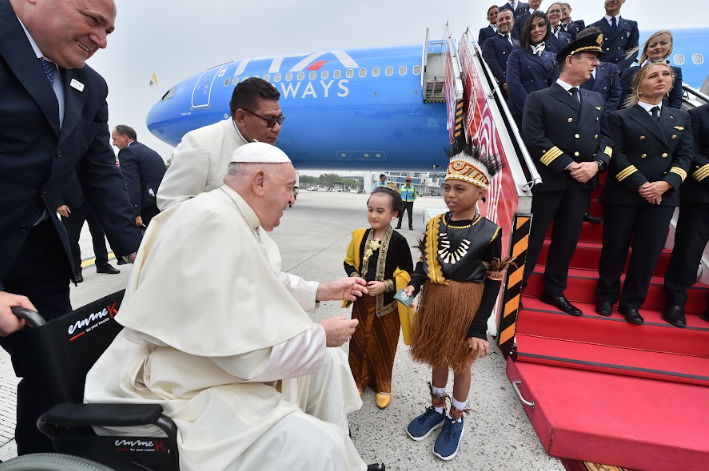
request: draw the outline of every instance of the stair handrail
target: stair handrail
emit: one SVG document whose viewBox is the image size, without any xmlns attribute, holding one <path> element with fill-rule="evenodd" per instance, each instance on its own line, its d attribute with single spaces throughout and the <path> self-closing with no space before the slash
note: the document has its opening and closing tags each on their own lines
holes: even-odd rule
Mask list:
<svg viewBox="0 0 709 471">
<path fill-rule="evenodd" d="M 684 95 L 685 93 L 688 97 L 684 102 L 695 105 L 688 100 L 690 96 L 701 100 L 705 102 L 705 103 L 709 103 L 709 96 L 708 96 L 695 88 L 685 84 L 682 85 Z"/>
</svg>

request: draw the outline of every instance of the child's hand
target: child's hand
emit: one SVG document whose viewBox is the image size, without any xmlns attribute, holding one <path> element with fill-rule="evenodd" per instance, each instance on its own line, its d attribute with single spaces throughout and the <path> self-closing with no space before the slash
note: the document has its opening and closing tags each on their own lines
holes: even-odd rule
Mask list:
<svg viewBox="0 0 709 471">
<path fill-rule="evenodd" d="M 410 285 L 409 285 L 405 288 L 404 292 L 405 291 L 407 295 L 408 296 L 414 295 L 413 294 L 415 290 L 414 286 Z"/>
<path fill-rule="evenodd" d="M 386 287 L 384 283 L 379 281 L 372 281 L 367 283 L 367 287 L 368 293 L 371 296 L 375 296 L 381 294 L 385 292 Z"/>
<path fill-rule="evenodd" d="M 470 348 L 473 352 L 476 359 L 479 359 L 489 355 L 489 341 L 481 339 L 474 337 L 470 337 L 472 338 L 468 338 L 468 344 Z"/>
</svg>

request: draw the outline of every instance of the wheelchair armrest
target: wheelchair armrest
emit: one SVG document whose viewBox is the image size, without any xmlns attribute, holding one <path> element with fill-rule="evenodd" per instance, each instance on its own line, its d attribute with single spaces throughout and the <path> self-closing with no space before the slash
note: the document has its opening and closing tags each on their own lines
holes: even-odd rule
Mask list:
<svg viewBox="0 0 709 471">
<path fill-rule="evenodd" d="M 63 403 L 55 406 L 43 415 L 44 422 L 51 425 L 74 427 L 105 426 L 131 426 L 156 424 L 162 415 L 162 406 L 154 404 L 85 404 Z"/>
</svg>

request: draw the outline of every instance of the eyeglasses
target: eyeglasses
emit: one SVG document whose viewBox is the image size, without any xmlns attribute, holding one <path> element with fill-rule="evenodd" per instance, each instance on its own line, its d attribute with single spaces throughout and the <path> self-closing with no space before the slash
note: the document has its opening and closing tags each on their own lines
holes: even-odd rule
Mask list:
<svg viewBox="0 0 709 471">
<path fill-rule="evenodd" d="M 254 112 L 244 108 L 241 109 L 265 121 L 268 128 L 272 128 L 277 124 L 282 125 L 285 119 L 285 118 L 284 114 L 274 118 L 267 118 L 259 115 L 255 113 Z"/>
</svg>

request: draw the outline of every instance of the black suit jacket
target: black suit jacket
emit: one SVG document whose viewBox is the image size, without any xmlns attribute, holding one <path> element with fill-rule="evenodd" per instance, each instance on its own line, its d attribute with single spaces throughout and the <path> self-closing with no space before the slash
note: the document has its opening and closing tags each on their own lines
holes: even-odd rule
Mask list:
<svg viewBox="0 0 709 471">
<path fill-rule="evenodd" d="M 595 79 L 592 77 L 585 83 L 581 85 L 581 88 L 593 91 L 601 94 L 605 102 L 605 113 L 608 114 L 617 110 L 621 103 L 621 81 L 618 67 L 614 64 L 602 62 L 596 69 L 596 75 Z"/>
<path fill-rule="evenodd" d="M 512 10 L 511 5 L 506 1 L 502 6 L 498 7 L 500 12 L 504 10 L 509 10 L 513 11 L 513 15 L 515 19 L 519 16 L 528 12 L 530 7 L 528 3 L 518 2 L 515 10 Z"/>
<path fill-rule="evenodd" d="M 592 24 L 603 32 L 604 38 L 603 48 L 605 52 L 603 60 L 618 65 L 621 73 L 632 65 L 635 61 L 637 57 L 637 53 L 632 57 L 626 58 L 627 52 L 638 47 L 639 41 L 639 32 L 637 22 L 625 19 L 621 16 L 618 26 L 614 32 L 605 17 Z"/>
<path fill-rule="evenodd" d="M 481 49 L 486 41 L 486 40 L 497 35 L 496 31 L 490 24 L 488 26 L 479 30 L 478 45 Z"/>
<path fill-rule="evenodd" d="M 592 162 L 600 159 L 608 166 L 612 153 L 611 148 L 612 144 L 603 110 L 603 98 L 597 93 L 585 90 L 580 90 L 581 98 L 580 103 L 555 82 L 550 88 L 530 93 L 524 107 L 522 135 L 525 144 L 543 180 L 543 184 L 534 187 L 534 191 L 554 191 L 581 188 L 593 189 L 598 187 L 598 180 L 596 176 L 584 185 L 571 177 L 566 167 L 575 162 Z"/>
<path fill-rule="evenodd" d="M 550 52 L 555 56 L 562 48 L 569 44 L 572 40 L 570 34 L 565 32 L 562 27 L 558 33 L 558 37 L 551 32 L 545 44 L 545 49 Z"/>
<path fill-rule="evenodd" d="M 564 27 L 565 31 L 570 35 L 572 40 L 575 40 L 578 33 L 585 29 L 585 22 L 582 20 L 574 21 L 573 19 L 566 27 Z"/>
<path fill-rule="evenodd" d="M 692 163 L 688 172 L 690 174 L 681 187 L 681 198 L 682 202 L 702 203 L 709 204 L 709 103 L 700 107 L 692 109 L 688 112 L 691 118 L 694 143 L 694 155 Z"/>
<path fill-rule="evenodd" d="M 155 196 L 166 170 L 165 164 L 158 153 L 141 143 L 135 141 L 119 151 L 118 158 L 128 191 L 129 197 L 135 216 L 140 215 L 142 209 L 155 205 Z"/>
<path fill-rule="evenodd" d="M 482 49 L 482 54 L 485 61 L 500 85 L 507 83 L 506 72 L 508 58 L 514 46 L 518 46 L 518 42 L 514 39 L 512 44 L 505 38 L 496 33 L 495 36 L 490 38 Z"/>
<path fill-rule="evenodd" d="M 673 187 L 662 195 L 662 206 L 677 206 L 679 202 L 679 187 L 686 178 L 692 161 L 694 150 L 690 115 L 685 111 L 663 106 L 659 121 L 655 121 L 648 112 L 637 104 L 629 108 L 617 111 L 608 116 L 610 130 L 613 143 L 613 155 L 601 199 L 604 204 L 649 205 L 637 192 L 640 186 L 647 182 L 665 181 Z"/>
<path fill-rule="evenodd" d="M 10 270 L 31 229 L 38 209 L 43 208 L 47 211 L 64 247 L 69 269 L 71 258 L 67 235 L 62 224 L 54 215 L 60 203 L 67 182 L 75 167 L 86 197 L 94 208 L 113 248 L 121 255 L 136 252 L 140 243 L 140 233 L 134 223 L 124 183 L 109 144 L 107 97 L 107 86 L 101 76 L 87 66 L 82 69 L 61 70 L 54 80 L 62 80 L 65 99 L 65 113 L 63 123 L 60 129 L 57 98 L 8 0 L 0 0 L 0 288 L 4 289 L 3 281 Z"/>
</svg>

